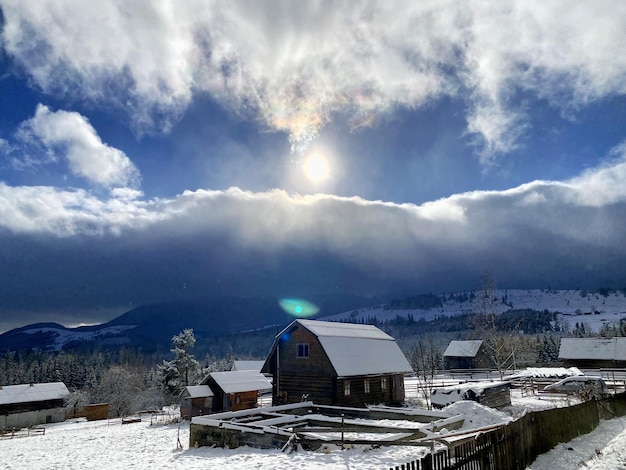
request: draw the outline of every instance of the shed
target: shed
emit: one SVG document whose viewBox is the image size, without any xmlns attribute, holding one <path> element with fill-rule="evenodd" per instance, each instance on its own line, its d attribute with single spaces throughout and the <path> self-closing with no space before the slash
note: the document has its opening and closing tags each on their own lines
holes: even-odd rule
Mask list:
<svg viewBox="0 0 626 470">
<path fill-rule="evenodd" d="M 257 402 L 260 391 L 271 389 L 271 384 L 265 376 L 259 372 L 245 370 L 241 371 L 211 372 L 199 385 L 209 387 L 213 394 L 211 410 L 213 412 L 235 411 L 257 407 Z"/>
<path fill-rule="evenodd" d="M 562 361 L 565 367 L 570 367 L 574 366 L 582 368 L 622 368 L 626 367 L 626 337 L 615 337 L 611 338 L 562 338 L 559 351 L 559 360 Z"/>
<path fill-rule="evenodd" d="M 446 369 L 465 369 L 488 368 L 491 366 L 491 362 L 485 350 L 484 342 L 481 340 L 468 340 L 464 341 L 452 340 L 449 344 L 444 353 L 444 365 Z"/>
<path fill-rule="evenodd" d="M 64 400 L 70 393 L 63 382 L 53 382 L 51 383 L 24 384 L 5 386 L 0 386 L 0 430 L 14 428 L 18 429 L 38 424 L 60 422 L 66 420 L 66 410 Z"/>
<path fill-rule="evenodd" d="M 186 386 L 181 395 L 180 411 L 182 419 L 190 419 L 195 416 L 199 416 L 211 413 L 213 404 L 214 393 L 208 385 L 197 385 L 193 386 Z"/>
<path fill-rule="evenodd" d="M 413 372 L 406 358 L 393 338 L 374 326 L 368 325 L 297 319 L 277 335 L 261 372 L 271 374 L 273 378 L 273 405 L 299 402 L 305 399 L 325 405 L 365 406 L 369 404 L 401 404 L 404 400 L 404 374 Z"/>
</svg>

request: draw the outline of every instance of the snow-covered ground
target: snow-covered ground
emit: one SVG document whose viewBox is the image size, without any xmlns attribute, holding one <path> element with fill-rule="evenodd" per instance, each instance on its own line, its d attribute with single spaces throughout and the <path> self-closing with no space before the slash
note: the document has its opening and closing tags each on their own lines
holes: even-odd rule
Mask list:
<svg viewBox="0 0 626 470">
<path fill-rule="evenodd" d="M 245 447 L 234 449 L 208 448 L 189 448 L 189 422 L 166 424 L 164 420 L 151 425 L 151 418 L 147 416 L 140 422 L 125 425 L 118 419 L 90 422 L 80 419 L 46 426 L 45 435 L 0 440 L 0 469 L 65 469 L 142 468 L 195 469 L 218 468 L 223 470 L 238 469 L 262 469 L 290 468 L 332 470 L 389 468 L 418 458 L 427 450 L 417 447 L 384 447 L 376 449 L 360 446 L 345 450 L 334 447 L 313 451 L 300 451 L 288 454 L 275 449 L 264 450 Z M 626 417 L 605 422 L 594 432 L 563 445 L 540 457 L 532 466 L 532 470 L 581 468 L 579 464 L 584 461 L 584 468 L 607 469 L 626 468 Z M 505 422 L 524 411 L 574 404 L 571 398 L 523 396 L 516 390 L 512 397 L 513 405 L 504 412 L 486 408 L 474 402 L 457 402 L 447 409 L 454 414 L 462 414 L 465 418 L 463 429 L 474 429 Z M 179 439 L 183 449 L 177 446 Z"/>
<path fill-rule="evenodd" d="M 589 293 L 579 290 L 530 290 L 510 289 L 510 290 L 494 290 L 494 310 L 500 313 L 513 309 L 522 309 L 547 310 L 551 312 L 560 312 L 559 319 L 571 328 L 577 323 L 584 323 L 586 327 L 592 331 L 599 331 L 603 325 L 618 323 L 621 318 L 626 318 L 626 296 L 620 291 L 613 292 L 606 296 L 595 293 Z M 405 310 L 388 310 L 382 306 L 374 306 L 356 309 L 323 318 L 332 321 L 346 320 L 355 322 L 375 317 L 380 321 L 390 320 L 400 316 L 412 315 L 415 320 L 422 318 L 426 320 L 431 320 L 440 315 L 449 316 L 482 311 L 480 292 L 475 292 L 475 302 L 461 302 L 446 300 L 441 308 Z"/>
</svg>

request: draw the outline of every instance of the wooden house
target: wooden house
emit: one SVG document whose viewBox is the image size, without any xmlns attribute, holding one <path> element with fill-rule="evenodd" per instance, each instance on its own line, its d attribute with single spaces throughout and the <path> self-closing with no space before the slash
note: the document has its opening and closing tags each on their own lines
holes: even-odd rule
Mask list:
<svg viewBox="0 0 626 470">
<path fill-rule="evenodd" d="M 182 418 L 190 420 L 193 416 L 201 416 L 212 412 L 214 393 L 208 385 L 196 385 L 194 386 L 187 386 L 181 394 L 180 413 Z"/>
<path fill-rule="evenodd" d="M 445 369 L 466 369 L 491 368 L 491 361 L 485 349 L 484 341 L 480 340 L 457 341 L 453 340 L 449 344 L 444 353 L 444 365 Z"/>
<path fill-rule="evenodd" d="M 263 373 L 271 374 L 273 378 L 273 403 L 276 405 L 310 400 L 318 404 L 364 407 L 368 404 L 401 404 L 404 400 L 404 374 L 412 372 L 409 363 L 393 338 L 374 326 L 299 319 L 293 322 L 277 335 L 262 369 Z"/>
<path fill-rule="evenodd" d="M 61 422 L 66 419 L 66 410 L 64 400 L 70 393 L 63 382 L 48 383 L 24 384 L 5 386 L 0 386 L 0 431 L 14 428 L 18 429 L 39 424 Z"/>
<path fill-rule="evenodd" d="M 565 367 L 595 368 L 622 368 L 626 367 L 626 337 L 614 337 L 612 338 L 562 338 L 559 351 L 559 359 Z"/>
<path fill-rule="evenodd" d="M 199 384 L 202 386 L 208 386 L 213 393 L 211 411 L 218 412 L 234 411 L 253 408 L 257 407 L 257 402 L 260 391 L 271 389 L 271 384 L 265 376 L 259 372 L 255 371 L 245 370 L 241 371 L 212 372 Z"/>
</svg>

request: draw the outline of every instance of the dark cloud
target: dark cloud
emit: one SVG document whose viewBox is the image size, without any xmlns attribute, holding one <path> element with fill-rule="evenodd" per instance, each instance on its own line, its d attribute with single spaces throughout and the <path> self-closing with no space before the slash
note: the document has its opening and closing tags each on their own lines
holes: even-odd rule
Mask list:
<svg viewBox="0 0 626 470">
<path fill-rule="evenodd" d="M 336 291 L 373 295 L 388 292 L 446 291 L 476 288 L 482 273 L 490 272 L 501 287 L 620 287 L 626 274 L 626 223 L 626 164 L 621 160 L 567 182 L 536 182 L 501 192 L 477 192 L 461 194 L 418 206 L 325 195 L 295 196 L 279 190 L 257 194 L 240 190 L 186 192 L 173 199 L 144 200 L 130 198 L 99 201 L 86 192 L 39 188 L 37 203 L 20 199 L 25 188 L 0 187 L 0 209 L 3 235 L 0 240 L 1 272 L 0 294 L 6 312 L 90 309 L 113 310 L 151 302 L 214 294 L 293 296 L 303 297 Z M 606 187 L 607 180 L 621 184 Z"/>
</svg>

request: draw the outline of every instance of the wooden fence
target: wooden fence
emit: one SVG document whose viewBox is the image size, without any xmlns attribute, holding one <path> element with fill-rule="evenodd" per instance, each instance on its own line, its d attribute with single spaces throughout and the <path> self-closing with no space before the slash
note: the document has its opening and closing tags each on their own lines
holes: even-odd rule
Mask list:
<svg viewBox="0 0 626 470">
<path fill-rule="evenodd" d="M 473 438 L 460 443 L 447 443 L 448 447 L 433 454 L 429 454 L 419 459 L 393 467 L 389 470 L 524 470 L 540 455 L 550 450 L 559 443 L 569 441 L 596 428 L 601 420 L 626 415 L 626 392 L 613 397 L 601 400 L 592 400 L 570 407 L 531 412 L 508 424 L 491 431 L 480 433 Z"/>
</svg>

